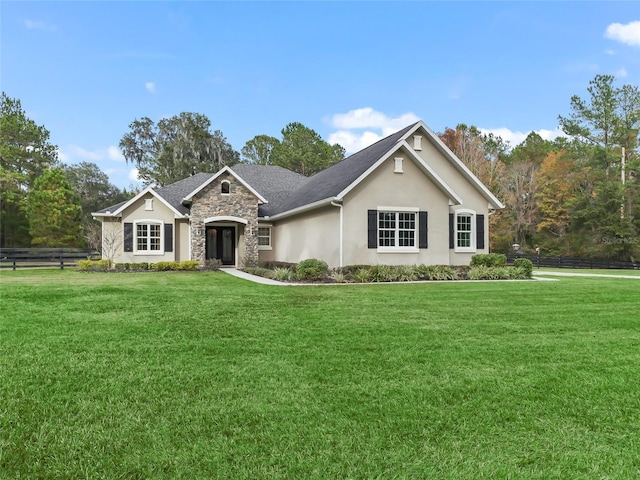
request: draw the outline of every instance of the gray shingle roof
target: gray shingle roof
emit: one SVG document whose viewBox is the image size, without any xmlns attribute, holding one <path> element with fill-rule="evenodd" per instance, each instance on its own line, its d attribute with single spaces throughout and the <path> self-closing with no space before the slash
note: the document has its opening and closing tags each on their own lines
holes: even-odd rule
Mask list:
<svg viewBox="0 0 640 480">
<path fill-rule="evenodd" d="M 234 166 L 230 169 L 264 197 L 269 203 L 260 206 L 259 213 L 261 217 L 279 214 L 323 200 L 335 197 L 356 180 L 393 147 L 415 124 L 413 124 L 348 157 L 311 177 L 307 177 L 278 166 L 271 166 L 240 164 Z M 214 173 L 199 173 L 154 191 L 181 214 L 189 214 L 189 208 L 181 203 L 183 199 L 211 179 Z M 114 212 L 127 202 L 101 209 L 97 213 Z"/>
<path fill-rule="evenodd" d="M 307 182 L 289 195 L 285 200 L 274 207 L 270 215 L 281 213 L 336 196 L 357 179 L 373 165 L 397 143 L 415 124 L 412 124 L 397 132 L 352 155 L 309 178 Z"/>
</svg>

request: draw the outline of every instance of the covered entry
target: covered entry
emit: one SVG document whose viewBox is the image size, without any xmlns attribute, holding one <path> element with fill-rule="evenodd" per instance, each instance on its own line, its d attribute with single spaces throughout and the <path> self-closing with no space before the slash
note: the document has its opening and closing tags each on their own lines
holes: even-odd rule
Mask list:
<svg viewBox="0 0 640 480">
<path fill-rule="evenodd" d="M 237 217 L 226 216 L 222 217 L 213 217 L 205 219 L 205 259 L 217 259 L 221 261 L 222 265 L 229 266 L 236 266 L 238 263 L 238 251 L 242 244 L 241 239 L 243 238 L 244 230 L 247 221 Z"/>
</svg>

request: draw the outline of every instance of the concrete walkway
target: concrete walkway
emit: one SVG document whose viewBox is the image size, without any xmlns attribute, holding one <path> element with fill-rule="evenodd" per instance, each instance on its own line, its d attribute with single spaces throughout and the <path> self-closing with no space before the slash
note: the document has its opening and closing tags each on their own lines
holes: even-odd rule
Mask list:
<svg viewBox="0 0 640 480">
<path fill-rule="evenodd" d="M 250 274 L 235 268 L 229 268 L 225 267 L 220 269 L 223 272 L 239 278 L 261 284 L 270 285 L 287 286 L 294 285 L 294 284 L 282 282 L 267 278 Z"/>
<path fill-rule="evenodd" d="M 635 279 L 640 280 L 640 275 L 632 276 L 634 275 L 618 275 L 606 274 L 586 273 L 564 272 L 560 272 L 540 271 L 534 270 L 533 274 L 534 276 L 545 275 L 555 276 L 574 277 L 595 277 L 614 278 Z"/>
</svg>

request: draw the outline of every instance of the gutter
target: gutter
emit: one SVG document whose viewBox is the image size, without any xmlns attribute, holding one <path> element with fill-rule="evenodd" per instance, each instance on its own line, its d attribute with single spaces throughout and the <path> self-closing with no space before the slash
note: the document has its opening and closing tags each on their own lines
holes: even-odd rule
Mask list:
<svg viewBox="0 0 640 480">
<path fill-rule="evenodd" d="M 343 205 L 334 201 L 331 201 L 331 205 L 340 209 L 339 216 L 339 267 L 342 268 L 343 266 L 343 209 Z"/>
</svg>

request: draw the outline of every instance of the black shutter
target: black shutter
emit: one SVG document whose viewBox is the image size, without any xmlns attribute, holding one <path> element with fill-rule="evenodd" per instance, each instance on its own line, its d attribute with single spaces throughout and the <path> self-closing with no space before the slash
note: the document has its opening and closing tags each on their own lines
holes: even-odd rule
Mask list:
<svg viewBox="0 0 640 480">
<path fill-rule="evenodd" d="M 165 224 L 164 227 L 164 251 L 167 252 L 173 252 L 173 224 Z"/>
<path fill-rule="evenodd" d="M 476 249 L 485 249 L 485 225 L 484 221 L 485 215 L 476 215 Z"/>
<path fill-rule="evenodd" d="M 419 211 L 419 248 L 424 249 L 428 248 L 428 212 L 424 211 Z"/>
<path fill-rule="evenodd" d="M 124 223 L 124 252 L 133 252 L 133 223 Z"/>
<path fill-rule="evenodd" d="M 377 210 L 368 210 L 368 248 L 377 248 Z"/>
<path fill-rule="evenodd" d="M 455 247 L 455 228 L 454 224 L 455 220 L 455 216 L 452 212 L 449 215 L 449 249 L 454 249 Z"/>
</svg>

